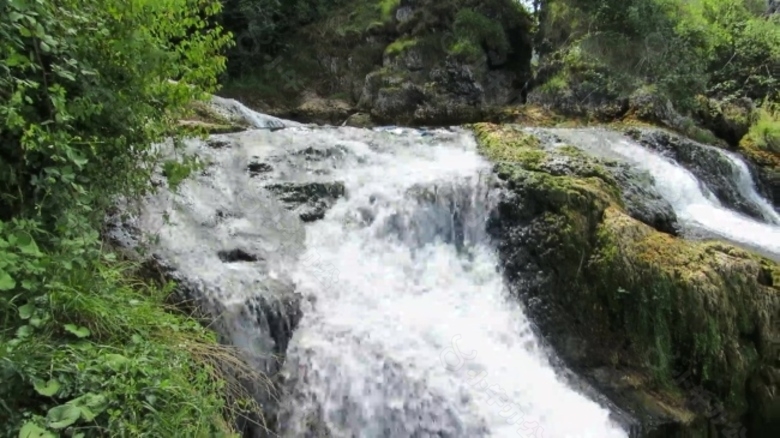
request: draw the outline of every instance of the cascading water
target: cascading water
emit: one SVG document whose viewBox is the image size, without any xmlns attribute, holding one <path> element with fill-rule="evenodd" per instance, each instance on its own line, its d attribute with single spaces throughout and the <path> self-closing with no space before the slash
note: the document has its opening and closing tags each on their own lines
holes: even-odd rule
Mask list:
<svg viewBox="0 0 780 438">
<path fill-rule="evenodd" d="M 617 132 L 595 129 L 555 129 L 550 131 L 567 142 L 595 155 L 630 163 L 650 173 L 660 194 L 671 204 L 682 226 L 688 233 L 709 235 L 728 240 L 754 250 L 774 259 L 780 260 L 780 228 L 777 213 L 768 202 L 757 194 L 747 166 L 736 156 L 723 152 L 734 166 L 734 183 L 742 193 L 759 207 L 766 222 L 758 221 L 727 208 L 689 171 L 672 160 L 655 151 L 646 148 Z"/>
<path fill-rule="evenodd" d="M 311 301 L 291 341 L 285 365 L 289 378 L 280 432 L 285 436 L 394 437 L 626 437 L 626 433 L 610 421 L 608 411 L 568 387 L 558 376 L 541 349 L 520 306 L 507 293 L 485 230 L 490 200 L 488 194 L 489 164 L 478 155 L 470 132 L 397 130 L 315 129 L 296 128 L 271 134 L 294 149 L 339 149 L 341 158 L 310 165 L 307 178 L 327 178 L 342 181 L 347 195 L 336 203 L 323 219 L 308 225 L 305 254 L 294 275 L 298 290 Z M 333 157 L 332 152 L 315 155 Z"/>
<path fill-rule="evenodd" d="M 751 202 L 758 206 L 764 220 L 775 225 L 780 225 L 780 215 L 771 205 L 767 200 L 758 194 L 748 166 L 742 159 L 732 152 L 720 151 L 732 164 L 734 181 L 737 188 L 742 195 Z"/>
<path fill-rule="evenodd" d="M 473 136 L 465 131 L 388 129 L 312 128 L 253 112 L 233 100 L 214 98 L 223 113 L 261 130 L 215 136 L 207 142 L 190 140 L 187 152 L 200 154 L 210 166 L 183 183 L 176 195 L 164 190 L 148 198 L 137 218 L 113 228 L 114 239 L 130 247 L 137 231 L 158 235 L 152 244 L 153 255 L 183 283 L 206 311 L 219 318 L 215 326 L 224 340 L 240 347 L 254 366 L 270 375 L 280 364 L 272 355 L 285 355 L 286 390 L 280 404 L 279 434 L 289 437 L 499 437 L 592 438 L 627 437 L 627 433 L 611 421 L 609 411 L 572 389 L 556 371 L 515 298 L 509 297 L 484 226 L 492 206 L 490 166 L 476 152 Z M 648 171 L 685 228 L 703 230 L 780 258 L 779 227 L 745 217 L 724 207 L 692 174 L 672 161 L 617 134 L 590 130 L 558 130 L 555 134 L 592 153 L 626 161 Z M 757 205 L 768 222 L 774 222 L 778 214 L 756 194 L 743 162 L 731 156 L 739 191 Z M 304 296 L 303 315 L 291 340 L 290 332 L 300 315 L 295 290 Z"/>
</svg>

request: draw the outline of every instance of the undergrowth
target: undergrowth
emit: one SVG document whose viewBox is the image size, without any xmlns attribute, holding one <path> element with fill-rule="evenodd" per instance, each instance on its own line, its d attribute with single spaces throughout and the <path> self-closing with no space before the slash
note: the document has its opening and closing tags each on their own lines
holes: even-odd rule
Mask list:
<svg viewBox="0 0 780 438">
<path fill-rule="evenodd" d="M 232 437 L 237 412 L 253 409 L 234 377 L 250 372 L 231 348 L 218 346 L 214 335 L 195 319 L 166 306 L 165 301 L 174 284 L 159 285 L 145 280 L 131 263 L 120 261 L 102 245 L 100 235 L 105 214 L 119 196 L 132 200 L 155 189 L 149 174 L 160 161 L 154 144 L 184 134 L 177 122 L 188 115 L 193 101 L 203 99 L 215 89 L 217 76 L 225 69 L 225 58 L 219 53 L 230 44 L 231 36 L 208 20 L 220 12 L 221 3 L 210 0 L 63 0 L 55 2 L 0 1 L 0 435 L 24 438 L 73 437 Z M 164 163 L 170 183 L 181 182 L 198 164 L 186 157 L 180 162 Z"/>
<path fill-rule="evenodd" d="M 767 102 L 756 111 L 755 121 L 751 126 L 747 135 L 752 141 L 754 145 L 760 149 L 780 154 L 780 104 Z"/>
<path fill-rule="evenodd" d="M 68 436 L 167 437 L 237 437 L 232 428 L 240 406 L 251 406 L 250 398 L 235 384 L 229 385 L 223 376 L 227 368 L 251 375 L 231 348 L 217 345 L 213 334 L 193 319 L 164 304 L 174 284 L 159 286 L 136 276 L 137 266 L 116 260 L 109 251 L 69 269 L 58 262 L 61 254 L 47 254 L 31 249 L 26 253 L 52 268 L 48 273 L 51 279 L 46 294 L 29 301 L 22 293 L 2 300 L 4 325 L 0 346 L 0 431 L 3 436 L 36 437 L 54 437 L 63 432 Z M 225 400 L 234 400 L 234 405 L 226 404 Z"/>
</svg>

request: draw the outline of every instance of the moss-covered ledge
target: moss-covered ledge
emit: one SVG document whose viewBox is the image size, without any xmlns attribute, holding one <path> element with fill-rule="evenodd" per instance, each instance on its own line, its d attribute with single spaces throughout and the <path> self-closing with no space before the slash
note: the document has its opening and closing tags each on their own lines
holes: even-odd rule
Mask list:
<svg viewBox="0 0 780 438">
<path fill-rule="evenodd" d="M 621 198 L 621 186 L 602 163 L 569 146 L 555 148 L 545 147 L 544 139 L 512 125 L 477 124 L 473 126 L 481 152 L 496 163 L 495 170 L 505 189 L 489 227 L 495 237 L 510 286 L 521 299 L 547 339 L 570 366 L 647 424 L 679 425 L 665 431 L 705 432 L 716 408 L 724 409 L 715 426 L 722 430 L 737 424 L 749 424 L 758 437 L 780 418 L 777 395 L 780 372 L 772 342 L 780 337 L 780 269 L 776 263 L 724 243 L 687 241 L 657 230 L 629 215 Z M 697 404 L 691 386 L 713 395 L 702 404 Z M 687 376 L 683 385 L 676 376 Z"/>
<path fill-rule="evenodd" d="M 195 101 L 190 104 L 182 119 L 178 121 L 179 126 L 187 132 L 191 132 L 195 135 L 206 134 L 221 134 L 239 132 L 244 131 L 250 127 L 244 120 L 231 119 L 221 114 L 213 108 L 210 104 L 205 102 Z"/>
</svg>

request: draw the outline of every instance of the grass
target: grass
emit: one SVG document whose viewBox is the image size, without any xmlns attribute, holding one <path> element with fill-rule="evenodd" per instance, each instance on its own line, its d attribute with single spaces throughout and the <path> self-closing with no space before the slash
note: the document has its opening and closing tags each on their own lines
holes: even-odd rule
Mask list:
<svg viewBox="0 0 780 438">
<path fill-rule="evenodd" d="M 23 303 L 20 297 L 2 298 L 0 310 L 5 312 L 0 340 L 0 435 L 50 437 L 67 430 L 70 436 L 155 437 L 238 437 L 232 426 L 242 411 L 260 411 L 236 380 L 236 374 L 261 382 L 263 377 L 247 367 L 233 348 L 219 345 L 214 334 L 192 317 L 165 303 L 174 284 L 161 285 L 140 277 L 138 264 L 116 261 L 110 252 L 104 251 L 99 258 L 84 261 L 80 266 L 67 267 L 53 262 L 48 273 L 48 294 Z"/>
</svg>

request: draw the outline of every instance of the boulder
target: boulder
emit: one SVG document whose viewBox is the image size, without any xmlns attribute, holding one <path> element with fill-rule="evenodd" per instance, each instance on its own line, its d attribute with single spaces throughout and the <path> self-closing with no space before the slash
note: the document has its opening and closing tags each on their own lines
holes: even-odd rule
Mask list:
<svg viewBox="0 0 780 438">
<path fill-rule="evenodd" d="M 495 171 L 502 182 L 502 194 L 488 228 L 495 239 L 510 289 L 521 299 L 541 332 L 568 366 L 642 422 L 642 436 L 705 436 L 715 430 L 742 436 L 746 426 L 754 436 L 770 436 L 780 420 L 777 340 L 780 336 L 780 270 L 777 263 L 721 242 L 686 241 L 652 226 L 625 201 L 624 184 L 601 162 L 581 156 L 563 172 L 556 163 L 572 151 L 553 152 L 549 142 L 518 127 L 480 124 L 475 127 L 481 151 L 496 163 Z"/>
</svg>

